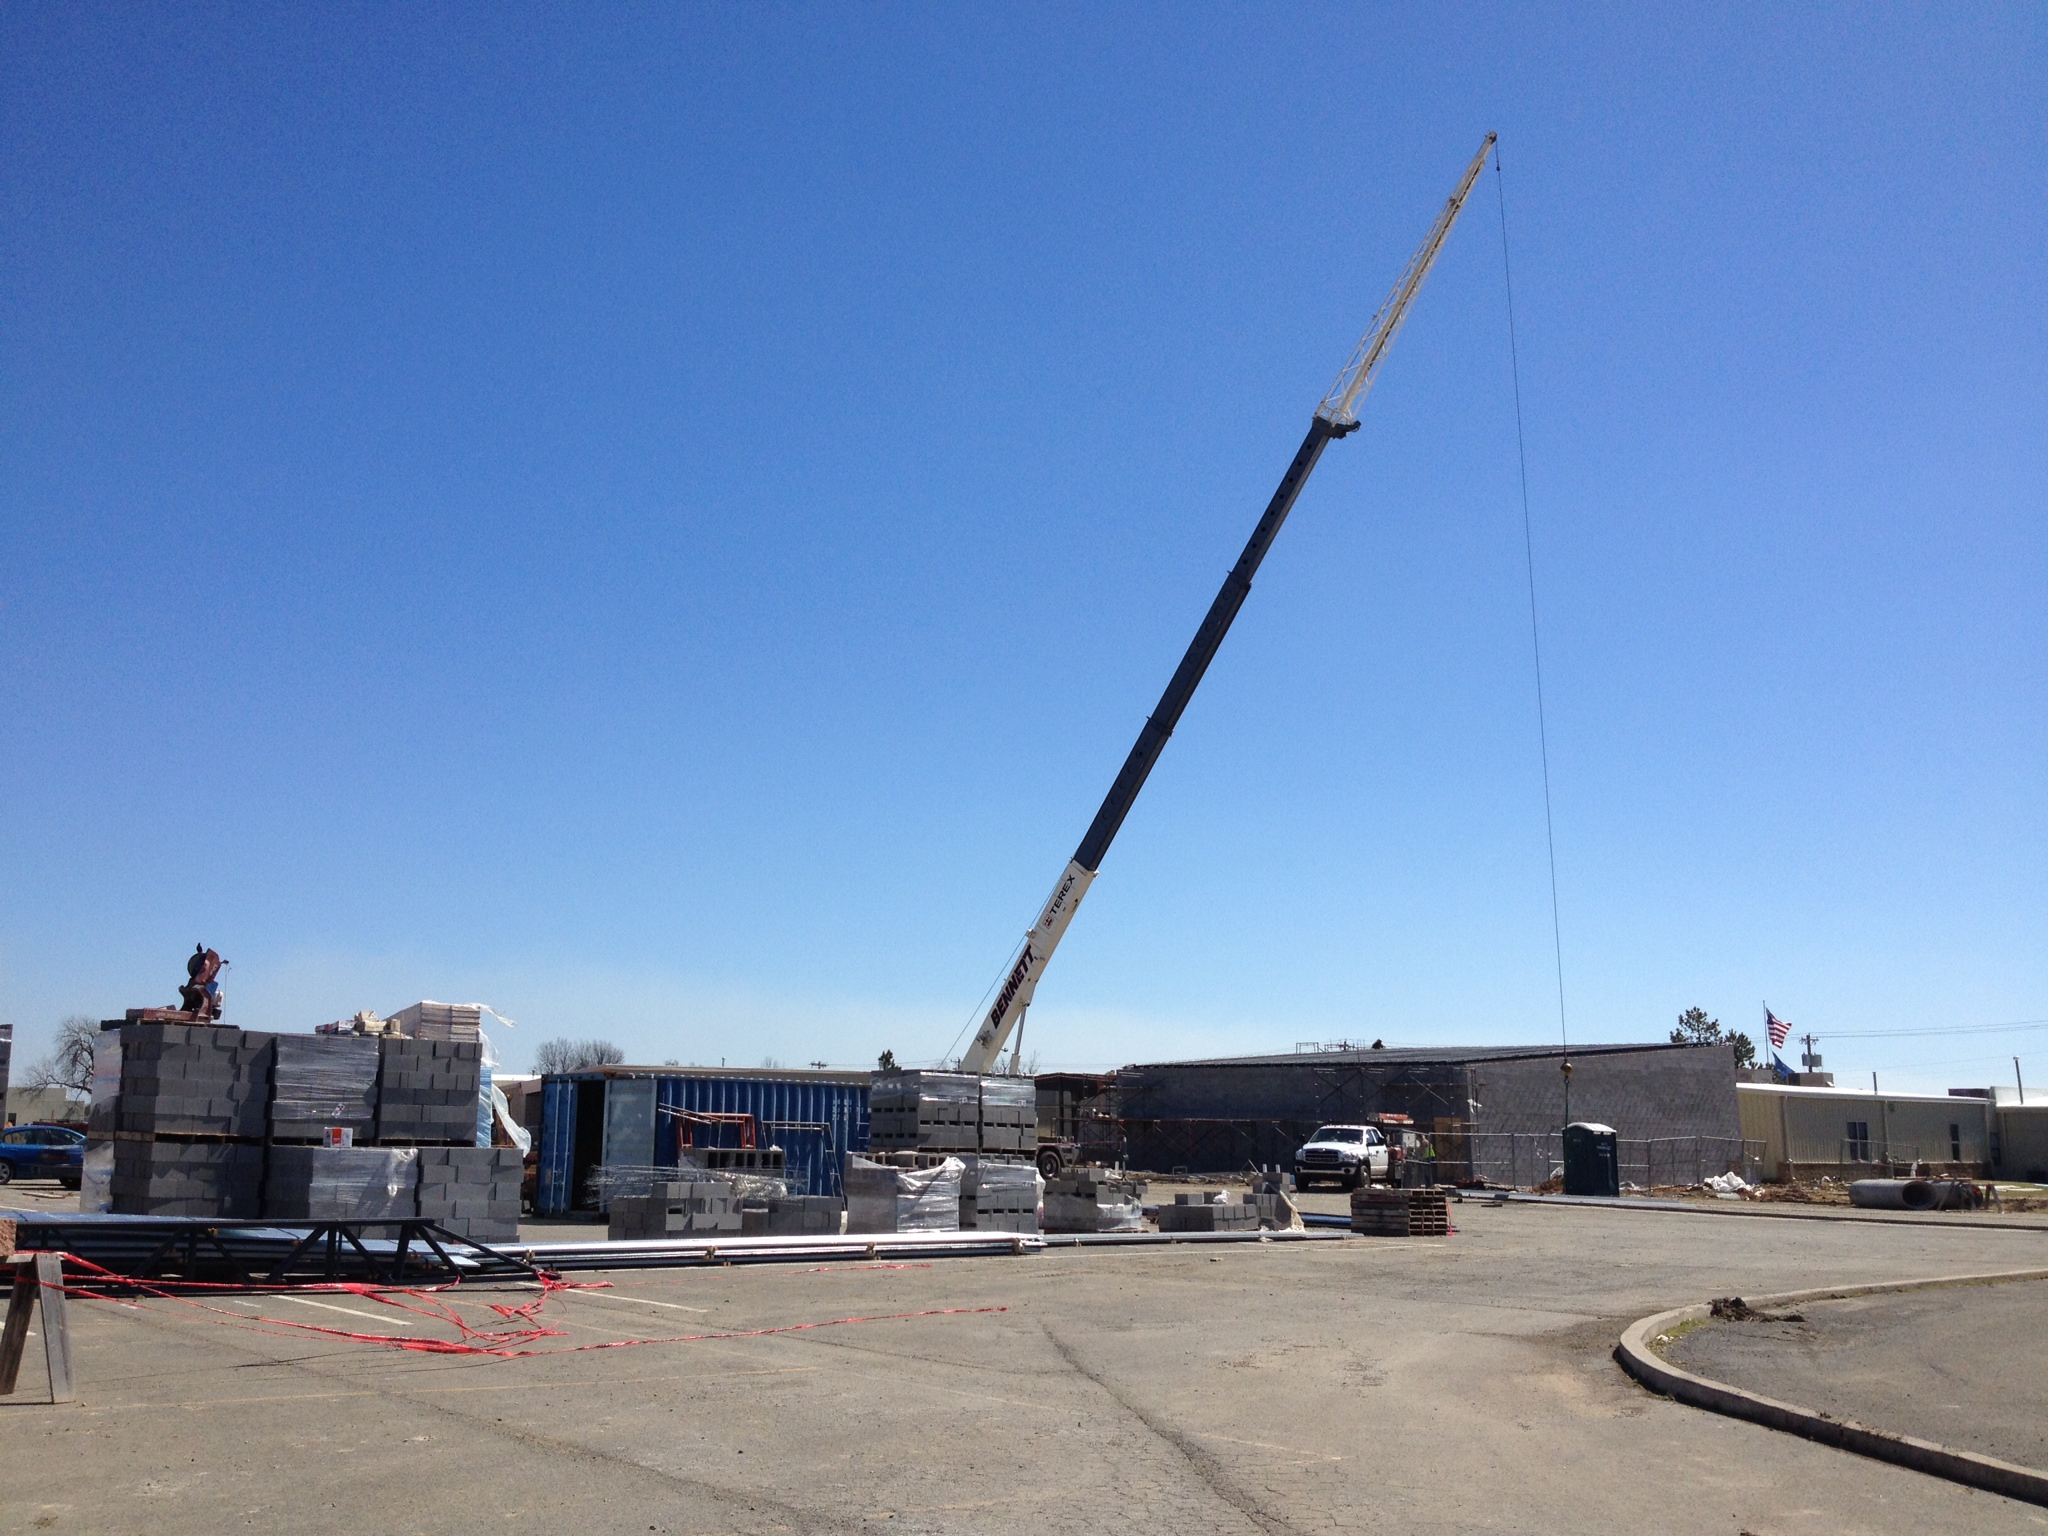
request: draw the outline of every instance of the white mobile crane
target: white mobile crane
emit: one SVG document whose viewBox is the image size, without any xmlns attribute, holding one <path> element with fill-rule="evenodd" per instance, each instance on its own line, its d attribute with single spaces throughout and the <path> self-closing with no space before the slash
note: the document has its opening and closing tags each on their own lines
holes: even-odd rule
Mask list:
<svg viewBox="0 0 2048 1536">
<path fill-rule="evenodd" d="M 1358 429 L 1357 412 L 1495 144 L 1497 135 L 1489 133 L 1431 228 L 1313 416 L 1308 433 L 1144 727 L 1079 846 L 1011 960 L 959 1069 L 971 1073 L 992 1073 L 1006 1043 L 1018 1031 L 1044 971 L 1100 867 L 1100 863 L 1246 597 L 1254 575 L 1328 442 Z"/>
</svg>

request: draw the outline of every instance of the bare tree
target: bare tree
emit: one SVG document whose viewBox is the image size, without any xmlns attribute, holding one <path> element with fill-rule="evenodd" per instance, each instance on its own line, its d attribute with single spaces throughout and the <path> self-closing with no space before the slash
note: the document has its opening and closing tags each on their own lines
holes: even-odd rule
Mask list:
<svg viewBox="0 0 2048 1536">
<path fill-rule="evenodd" d="M 544 1075 L 583 1071 L 624 1062 L 624 1051 L 611 1042 L 603 1039 L 581 1040 L 554 1039 L 543 1042 L 536 1047 L 533 1059 L 535 1072 Z"/>
<path fill-rule="evenodd" d="M 20 1080 L 24 1086 L 41 1089 L 60 1088 L 82 1094 L 89 1091 L 92 1072 L 93 1051 L 101 1033 L 98 1021 L 84 1015 L 72 1015 L 61 1021 L 53 1049 L 25 1070 Z"/>
</svg>

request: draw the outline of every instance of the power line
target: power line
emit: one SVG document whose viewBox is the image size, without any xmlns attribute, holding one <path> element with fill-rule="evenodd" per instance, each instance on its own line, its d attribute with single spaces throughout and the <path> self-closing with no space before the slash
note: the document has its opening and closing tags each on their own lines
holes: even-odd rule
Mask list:
<svg viewBox="0 0 2048 1536">
<path fill-rule="evenodd" d="M 2030 1019 L 1997 1024 L 1868 1031 L 1810 1031 L 1817 1039 L 1846 1040 L 1989 1034 L 2011 1031 L 2048 1028 L 2048 1019 Z"/>
<path fill-rule="evenodd" d="M 1529 604 L 1538 714 L 1550 890 L 1553 913 L 1553 936 L 1558 995 L 1561 1045 L 1569 1047 L 1561 941 L 1561 924 L 1555 853 L 1551 785 L 1547 746 L 1547 724 L 1542 678 L 1536 589 L 1533 564 L 1533 547 L 1522 402 L 1519 384 L 1519 367 L 1501 156 L 1497 142 L 1493 151 L 1503 253 L 1503 265 L 1509 335 Z"/>
</svg>

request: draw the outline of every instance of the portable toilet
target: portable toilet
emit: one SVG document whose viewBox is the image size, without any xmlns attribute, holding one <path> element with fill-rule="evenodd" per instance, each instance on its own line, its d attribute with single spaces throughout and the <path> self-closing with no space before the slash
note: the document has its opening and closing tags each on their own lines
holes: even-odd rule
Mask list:
<svg viewBox="0 0 2048 1536">
<path fill-rule="evenodd" d="M 1567 1126 L 1563 1133 L 1563 1184 L 1566 1195 L 1616 1197 L 1620 1195 L 1617 1136 L 1613 1128 L 1602 1124 L 1578 1122 Z"/>
</svg>

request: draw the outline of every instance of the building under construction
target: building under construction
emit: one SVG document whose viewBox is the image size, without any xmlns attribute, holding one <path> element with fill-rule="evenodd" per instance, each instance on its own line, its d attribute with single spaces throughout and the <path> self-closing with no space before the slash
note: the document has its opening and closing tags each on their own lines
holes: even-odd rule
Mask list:
<svg viewBox="0 0 2048 1536">
<path fill-rule="evenodd" d="M 1548 1179 L 1566 1120 L 1602 1122 L 1620 1133 L 1625 1176 L 1642 1185 L 1677 1182 L 1744 1166 L 1732 1046 L 1622 1045 L 1559 1046 L 1320 1050 L 1125 1067 L 1117 1076 L 1115 1113 L 1128 1166 L 1157 1172 L 1232 1173 L 1251 1165 L 1289 1167 L 1295 1151 L 1319 1125 L 1406 1114 L 1430 1139 L 1443 1175 L 1525 1186 Z"/>
</svg>

